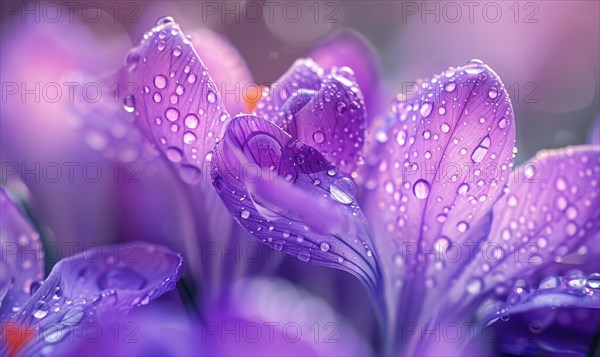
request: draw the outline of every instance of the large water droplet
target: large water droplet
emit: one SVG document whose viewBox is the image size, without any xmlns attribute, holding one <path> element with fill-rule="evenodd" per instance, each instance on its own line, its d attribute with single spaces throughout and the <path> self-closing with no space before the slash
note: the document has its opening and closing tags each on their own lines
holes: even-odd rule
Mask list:
<svg viewBox="0 0 600 357">
<path fill-rule="evenodd" d="M 473 152 L 471 158 L 473 162 L 478 163 L 482 161 L 486 155 L 489 150 L 490 144 L 491 144 L 491 140 L 489 136 L 485 136 L 481 141 L 477 147 Z"/>
<path fill-rule="evenodd" d="M 154 78 L 154 85 L 159 89 L 163 89 L 166 87 L 167 83 L 167 79 L 165 76 L 161 75 L 156 75 Z"/>
<path fill-rule="evenodd" d="M 34 306 L 33 311 L 33 316 L 39 319 L 44 318 L 48 314 L 50 307 L 45 301 L 37 301 Z"/>
<path fill-rule="evenodd" d="M 250 213 L 249 211 L 244 209 L 245 210 L 242 210 L 240 214 L 241 218 L 246 219 L 250 217 Z"/>
<path fill-rule="evenodd" d="M 549 289 L 553 289 L 559 286 L 560 282 L 558 278 L 554 276 L 548 276 L 541 281 L 538 288 L 541 290 Z"/>
<path fill-rule="evenodd" d="M 191 129 L 195 129 L 198 125 L 199 124 L 199 120 L 198 116 L 192 113 L 190 113 L 185 117 L 184 122 L 187 127 Z"/>
<path fill-rule="evenodd" d="M 451 92 L 455 90 L 456 86 L 456 82 L 451 81 L 446 84 L 444 89 L 448 92 Z"/>
<path fill-rule="evenodd" d="M 430 186 L 429 184 L 426 180 L 422 179 L 418 179 L 413 186 L 413 192 L 415 196 L 419 199 L 425 199 L 429 196 L 430 190 Z"/>
<path fill-rule="evenodd" d="M 396 140 L 399 146 L 404 146 L 406 142 L 406 139 L 407 133 L 405 130 L 401 130 L 397 133 Z"/>
<path fill-rule="evenodd" d="M 421 115 L 425 118 L 429 116 L 432 111 L 433 107 L 433 103 L 429 102 L 430 101 L 426 101 L 421 104 L 420 111 Z"/>
<path fill-rule="evenodd" d="M 330 194 L 332 198 L 343 204 L 348 204 L 352 203 L 354 195 L 356 194 L 356 188 L 353 182 L 348 178 L 344 177 L 336 181 L 330 185 Z"/>
<path fill-rule="evenodd" d="M 179 149 L 175 147 L 169 147 L 165 152 L 166 155 L 168 159 L 172 162 L 176 163 L 181 162 L 182 158 L 183 158 L 183 154 L 180 149 Z"/>
<path fill-rule="evenodd" d="M 172 107 L 171 107 L 167 109 L 165 113 L 166 118 L 171 121 L 176 121 L 179 117 L 179 111 L 176 109 Z"/>
<path fill-rule="evenodd" d="M 189 144 L 193 143 L 196 139 L 196 135 L 192 132 L 190 131 L 188 131 L 184 133 L 183 138 L 184 143 Z"/>
<path fill-rule="evenodd" d="M 319 131 L 316 131 L 313 135 L 313 140 L 317 143 L 321 143 L 325 140 L 325 136 L 323 132 Z"/>
<path fill-rule="evenodd" d="M 587 287 L 593 289 L 600 289 L 600 274 L 598 273 L 591 273 L 587 278 Z"/>
<path fill-rule="evenodd" d="M 207 101 L 210 103 L 215 103 L 216 101 L 216 95 L 213 91 L 209 91 L 207 95 Z"/>
</svg>

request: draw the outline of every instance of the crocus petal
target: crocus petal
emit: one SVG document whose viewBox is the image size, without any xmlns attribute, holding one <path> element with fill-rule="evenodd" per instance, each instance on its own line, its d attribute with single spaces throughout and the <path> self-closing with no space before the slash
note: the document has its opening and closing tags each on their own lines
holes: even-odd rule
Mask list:
<svg viewBox="0 0 600 357">
<path fill-rule="evenodd" d="M 101 321 L 105 314 L 124 314 L 134 307 L 144 305 L 173 289 L 181 273 L 182 257 L 163 247 L 143 242 L 131 242 L 126 244 L 96 247 L 60 261 L 54 267 L 48 277 L 26 303 L 11 318 L 10 323 L 25 329 L 33 328 L 39 335 L 19 353 L 26 355 L 37 354 L 50 343 L 53 351 L 62 351 L 80 335 L 78 328 L 86 327 L 85 321 Z M 73 339 L 67 336 L 73 333 Z"/>
<path fill-rule="evenodd" d="M 13 313 L 13 309 L 18 309 L 30 296 L 32 287 L 35 289 L 37 283 L 43 278 L 44 270 L 44 256 L 39 236 L 30 223 L 7 195 L 4 188 L 0 187 L 0 234 L 0 321 L 5 317 Z"/>
<path fill-rule="evenodd" d="M 258 90 L 259 86 L 252 84 L 252 76 L 246 63 L 236 48 L 232 46 L 226 38 L 215 32 L 206 28 L 198 28 L 190 32 L 192 45 L 209 71 L 220 92 L 223 96 L 222 98 L 228 112 L 234 114 L 248 112 L 248 104 L 247 99 L 253 99 L 249 92 Z M 245 98 L 245 93 L 251 98 Z"/>
<path fill-rule="evenodd" d="M 222 133 L 222 128 L 229 118 L 222 102 L 217 88 L 207 71 L 205 66 L 192 46 L 190 41 L 171 18 L 159 19 L 158 25 L 146 34 L 140 45 L 127 55 L 127 67 L 123 71 L 123 78 L 120 84 L 123 93 L 133 84 L 133 96 L 125 96 L 124 101 L 128 110 L 133 111 L 142 130 L 159 149 L 177 168 L 183 180 L 189 183 L 201 182 L 203 169 L 208 169 L 213 148 Z"/>
<path fill-rule="evenodd" d="M 262 98 L 259 102 L 256 109 L 256 114 L 275 123 L 283 128 L 285 117 L 282 112 L 284 104 L 295 94 L 299 92 L 305 92 L 312 95 L 320 87 L 323 70 L 320 66 L 310 59 L 298 59 L 283 76 L 276 81 L 272 86 L 266 89 Z"/>
<path fill-rule="evenodd" d="M 494 206 L 493 213 L 494 217 L 488 239 L 461 278 L 467 285 L 469 279 L 478 279 L 482 293 L 494 288 L 500 283 L 513 280 L 526 278 L 532 273 L 549 265 L 563 260 L 569 253 L 594 244 L 600 239 L 600 197 L 598 193 L 598 176 L 600 172 L 600 149 L 588 146 L 541 152 L 532 160 L 517 169 L 505 195 Z"/>
<path fill-rule="evenodd" d="M 351 180 L 342 176 L 316 149 L 293 139 L 274 124 L 259 117 L 251 116 L 237 116 L 229 125 L 222 140 L 215 149 L 212 174 L 214 187 L 233 216 L 242 227 L 264 243 L 276 249 L 297 257 L 301 260 L 345 270 L 353 274 L 374 290 L 378 286 L 379 274 L 370 239 L 366 231 L 366 222 L 354 198 L 355 188 Z"/>
<path fill-rule="evenodd" d="M 311 58 L 328 72 L 335 67 L 350 67 L 356 75 L 356 81 L 364 94 L 366 106 L 370 113 L 374 113 L 378 100 L 377 86 L 379 77 L 379 60 L 373 47 L 366 38 L 356 31 L 349 29 L 343 29 L 336 34 L 330 39 L 318 46 L 314 48 L 308 53 L 307 57 Z"/>
<path fill-rule="evenodd" d="M 322 71 L 315 63 L 309 60 L 299 60 L 257 106 L 257 114 L 269 119 L 281 127 L 294 138 L 314 147 L 328 160 L 337 166 L 345 174 L 351 174 L 362 161 L 362 150 L 364 143 L 366 120 L 366 112 L 363 96 L 356 82 L 352 71 L 349 67 L 334 68 L 325 76 L 321 75 Z"/>
<path fill-rule="evenodd" d="M 440 302 L 438 291 L 444 291 L 451 282 L 451 275 L 463 265 L 465 259 L 448 264 L 445 258 L 457 255 L 439 254 L 451 247 L 459 247 L 468 240 L 478 241 L 484 238 L 489 224 L 489 213 L 494 202 L 501 194 L 512 165 L 515 133 L 512 107 L 504 86 L 497 75 L 486 65 L 475 59 L 463 67 L 452 68 L 419 85 L 420 92 L 406 101 L 400 97 L 393 103 L 390 117 L 375 132 L 374 146 L 367 155 L 372 174 L 366 181 L 368 207 L 367 211 L 381 240 L 376 241 L 390 284 L 388 291 L 395 291 L 393 279 L 398 276 L 404 277 L 401 293 L 407 300 L 398 300 L 393 293 L 388 297 L 390 303 L 408 311 L 398 313 L 411 321 L 411 314 L 419 314 L 417 306 L 431 306 L 421 298 L 427 289 L 433 306 Z M 428 259 L 433 255 L 438 259 Z"/>
</svg>

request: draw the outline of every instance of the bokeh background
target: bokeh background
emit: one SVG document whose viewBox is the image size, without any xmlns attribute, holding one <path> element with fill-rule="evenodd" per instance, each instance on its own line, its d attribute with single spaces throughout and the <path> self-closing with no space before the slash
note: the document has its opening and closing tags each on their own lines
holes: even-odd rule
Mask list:
<svg viewBox="0 0 600 357">
<path fill-rule="evenodd" d="M 374 98 L 368 110 L 371 116 L 384 113 L 390 100 L 405 88 L 405 84 L 478 58 L 490 65 L 502 78 L 513 101 L 517 126 L 517 162 L 524 162 L 539 150 L 588 143 L 592 127 L 599 121 L 600 1 L 476 1 L 472 2 L 352 0 L 336 1 L 192 1 L 106 1 L 96 2 L 74 1 L 67 6 L 61 2 L 3 2 L 0 32 L 0 74 L 2 85 L 2 98 L 0 114 L 0 147 L 3 183 L 22 193 L 32 216 L 48 242 L 75 241 L 82 242 L 74 250 L 82 249 L 86 243 L 107 243 L 132 239 L 146 239 L 177 247 L 175 242 L 185 240 L 185 230 L 171 212 L 181 209 L 175 200 L 186 193 L 172 192 L 171 181 L 144 175 L 136 183 L 114 182 L 114 171 L 125 173 L 122 167 L 114 168 L 93 145 L 99 143 L 79 132 L 66 82 L 82 74 L 95 78 L 105 78 L 122 66 L 127 51 L 138 43 L 160 16 L 172 15 L 186 32 L 201 28 L 209 28 L 225 37 L 240 53 L 246 62 L 255 83 L 268 84 L 278 79 L 294 61 L 335 38 L 342 31 L 352 30 L 363 39 L 375 58 L 376 72 L 369 74 L 375 84 L 367 94 Z M 336 311 L 350 320 L 356 329 L 375 344 L 377 332 L 371 308 L 357 309 L 354 302 L 369 299 L 357 281 L 340 272 L 294 261 L 278 256 L 269 263 L 268 273 L 289 281 L 330 303 Z M 80 169 L 87 163 L 98 163 L 104 175 L 95 183 L 83 178 Z M 63 177 L 53 182 L 48 177 L 53 164 L 61 165 Z M 74 180 L 68 180 L 65 163 L 78 163 Z M 48 257 L 49 267 L 63 255 L 63 251 Z M 189 224 L 200 224 L 202 217 L 187 217 Z M 27 191 L 13 181 L 17 178 L 25 183 Z M 164 191 L 148 188 L 164 186 Z"/>
</svg>

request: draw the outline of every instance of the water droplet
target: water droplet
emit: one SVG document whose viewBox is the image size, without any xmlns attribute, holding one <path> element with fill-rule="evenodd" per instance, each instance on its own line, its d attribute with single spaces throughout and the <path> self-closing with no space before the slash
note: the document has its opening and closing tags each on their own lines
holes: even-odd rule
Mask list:
<svg viewBox="0 0 600 357">
<path fill-rule="evenodd" d="M 498 123 L 498 125 L 500 129 L 504 129 L 507 126 L 508 122 L 507 118 L 503 117 L 503 119 L 502 117 Z"/>
<path fill-rule="evenodd" d="M 343 114 L 346 110 L 346 104 L 343 102 L 338 102 L 337 106 L 336 104 L 336 109 L 338 113 Z"/>
<path fill-rule="evenodd" d="M 464 233 L 469 227 L 469 226 L 466 222 L 462 221 L 460 221 L 457 225 L 457 229 L 459 232 Z"/>
<path fill-rule="evenodd" d="M 34 306 L 33 311 L 33 316 L 39 319 L 44 318 L 48 314 L 50 307 L 45 301 L 37 301 Z"/>
<path fill-rule="evenodd" d="M 352 203 L 354 195 L 356 194 L 356 188 L 353 182 L 349 178 L 345 177 L 336 181 L 330 185 L 330 194 L 332 198 L 343 204 L 348 204 Z"/>
<path fill-rule="evenodd" d="M 466 284 L 466 289 L 469 294 L 475 295 L 480 293 L 482 289 L 483 285 L 482 279 L 478 278 L 473 278 Z"/>
<path fill-rule="evenodd" d="M 123 103 L 124 110 L 129 113 L 131 113 L 135 111 L 135 98 L 133 95 L 129 95 L 124 98 Z"/>
<path fill-rule="evenodd" d="M 558 191 L 563 191 L 567 188 L 567 184 L 564 178 L 560 177 L 555 181 L 555 186 Z"/>
<path fill-rule="evenodd" d="M 165 113 L 166 118 L 171 121 L 176 121 L 179 117 L 179 111 L 176 109 L 172 107 L 171 107 L 167 109 Z"/>
<path fill-rule="evenodd" d="M 183 138 L 184 143 L 189 144 L 193 143 L 196 139 L 196 135 L 192 132 L 188 131 L 184 133 Z"/>
<path fill-rule="evenodd" d="M 215 103 L 216 101 L 216 95 L 213 91 L 209 91 L 207 95 L 207 101 L 210 103 Z"/>
<path fill-rule="evenodd" d="M 541 290 L 549 289 L 553 289 L 559 286 L 560 282 L 558 278 L 554 276 L 548 276 L 541 281 L 538 288 Z"/>
<path fill-rule="evenodd" d="M 330 249 L 330 245 L 328 243 L 324 242 L 323 241 L 320 245 L 320 249 L 325 252 L 326 252 Z"/>
<path fill-rule="evenodd" d="M 451 92 L 455 90 L 456 88 L 456 83 L 452 81 L 446 84 L 444 89 L 448 92 Z"/>
<path fill-rule="evenodd" d="M 405 130 L 401 130 L 397 133 L 396 140 L 399 146 L 404 146 L 406 142 L 406 139 L 407 133 Z"/>
<path fill-rule="evenodd" d="M 182 51 L 180 46 L 176 46 L 173 50 L 173 56 L 177 57 L 181 55 Z"/>
<path fill-rule="evenodd" d="M 580 290 L 584 288 L 586 284 L 586 278 L 582 271 L 575 269 L 574 269 L 567 272 L 564 278 L 564 280 L 568 288 L 575 290 Z"/>
<path fill-rule="evenodd" d="M 463 183 L 458 187 L 457 192 L 460 195 L 465 195 L 469 190 L 469 185 L 467 183 Z"/>
<path fill-rule="evenodd" d="M 313 135 L 313 140 L 317 143 L 321 143 L 325 140 L 325 136 L 323 132 L 319 131 L 316 131 Z"/>
<path fill-rule="evenodd" d="M 448 133 L 450 129 L 450 126 L 446 123 L 442 123 L 440 128 L 443 133 Z"/>
<path fill-rule="evenodd" d="M 298 260 L 305 262 L 308 262 L 310 259 L 310 253 L 307 251 L 299 251 L 297 255 Z"/>
<path fill-rule="evenodd" d="M 156 75 L 154 78 L 154 85 L 159 89 L 163 89 L 166 87 L 167 83 L 167 79 L 165 76 L 161 75 Z"/>
<path fill-rule="evenodd" d="M 162 97 L 160 93 L 156 92 L 155 94 L 154 92 L 153 99 L 155 103 L 160 103 L 162 101 Z"/>
<path fill-rule="evenodd" d="M 421 103 L 420 111 L 421 115 L 425 118 L 429 116 L 432 111 L 433 107 L 433 103 L 428 101 Z"/>
<path fill-rule="evenodd" d="M 587 287 L 593 289 L 600 289 L 600 274 L 598 273 L 591 273 L 587 278 Z"/>
<path fill-rule="evenodd" d="M 169 147 L 165 152 L 166 155 L 168 159 L 172 162 L 176 163 L 181 162 L 182 158 L 183 158 L 183 154 L 180 149 L 179 149 L 175 147 Z"/>
<path fill-rule="evenodd" d="M 111 289 L 117 289 L 138 290 L 143 288 L 146 284 L 146 278 L 139 273 L 127 267 L 122 267 L 120 268 L 115 268 L 108 270 L 98 277 L 97 282 L 98 287 L 102 290 Z"/>
<path fill-rule="evenodd" d="M 241 218 L 246 219 L 250 217 L 250 213 L 249 211 L 244 209 L 245 210 L 242 210 L 240 214 Z"/>
<path fill-rule="evenodd" d="M 193 73 L 191 73 L 189 74 L 187 79 L 190 84 L 196 83 L 195 82 L 197 78 L 197 76 Z"/>
<path fill-rule="evenodd" d="M 192 113 L 191 113 L 187 115 L 184 120 L 185 125 L 190 129 L 194 129 L 198 126 L 199 122 L 199 120 L 198 116 Z"/>
<path fill-rule="evenodd" d="M 489 150 L 490 144 L 491 144 L 491 140 L 489 136 L 485 136 L 481 141 L 477 147 L 473 152 L 471 158 L 473 162 L 478 163 L 482 161 Z"/>
<path fill-rule="evenodd" d="M 516 207 L 518 204 L 518 200 L 516 196 L 512 195 L 511 194 L 508 198 L 508 206 L 511 207 Z"/>
<path fill-rule="evenodd" d="M 497 89 L 492 87 L 488 92 L 488 94 L 489 98 L 493 99 L 497 98 L 498 94 L 498 93 Z"/>
<path fill-rule="evenodd" d="M 430 192 L 430 186 L 429 184 L 426 180 L 422 179 L 418 179 L 420 180 L 416 181 L 413 187 L 413 192 L 415 196 L 419 199 L 424 199 L 428 197 Z"/>
</svg>

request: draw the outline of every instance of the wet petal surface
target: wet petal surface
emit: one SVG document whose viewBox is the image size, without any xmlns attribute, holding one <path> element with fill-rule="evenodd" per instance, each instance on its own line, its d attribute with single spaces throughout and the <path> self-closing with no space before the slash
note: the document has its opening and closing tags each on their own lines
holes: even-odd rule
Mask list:
<svg viewBox="0 0 600 357">
<path fill-rule="evenodd" d="M 222 102 L 218 89 L 209 74 L 206 67 L 193 47 L 190 40 L 171 18 L 164 18 L 158 21 L 157 26 L 147 33 L 139 46 L 131 51 L 127 57 L 127 65 L 123 71 L 123 78 L 120 84 L 120 90 L 125 94 L 123 101 L 128 104 L 142 130 L 166 158 L 174 164 L 183 180 L 192 184 L 200 182 L 209 169 L 210 160 L 214 146 L 222 134 L 222 130 L 229 117 Z"/>
<path fill-rule="evenodd" d="M 293 139 L 274 124 L 256 116 L 237 116 L 229 125 L 223 139 L 216 148 L 212 171 L 213 185 L 231 213 L 241 226 L 265 244 L 296 257 L 302 261 L 338 268 L 354 274 L 374 291 L 380 278 L 370 239 L 366 231 L 366 222 L 355 199 L 355 187 L 352 181 L 342 175 L 314 148 Z"/>
<path fill-rule="evenodd" d="M 328 160 L 334 164 L 345 174 L 351 174 L 362 161 L 362 150 L 364 142 L 367 115 L 362 93 L 355 80 L 354 72 L 349 67 L 333 68 L 326 76 L 320 67 L 310 60 L 299 60 L 294 65 L 270 91 L 257 106 L 257 114 L 274 122 L 293 137 L 317 149 Z"/>
<path fill-rule="evenodd" d="M 0 187 L 0 244 L 0 321 L 17 311 L 21 306 L 39 286 L 39 281 L 43 278 L 44 270 L 44 255 L 39 235 L 21 211 L 7 195 L 4 188 Z"/>
</svg>

